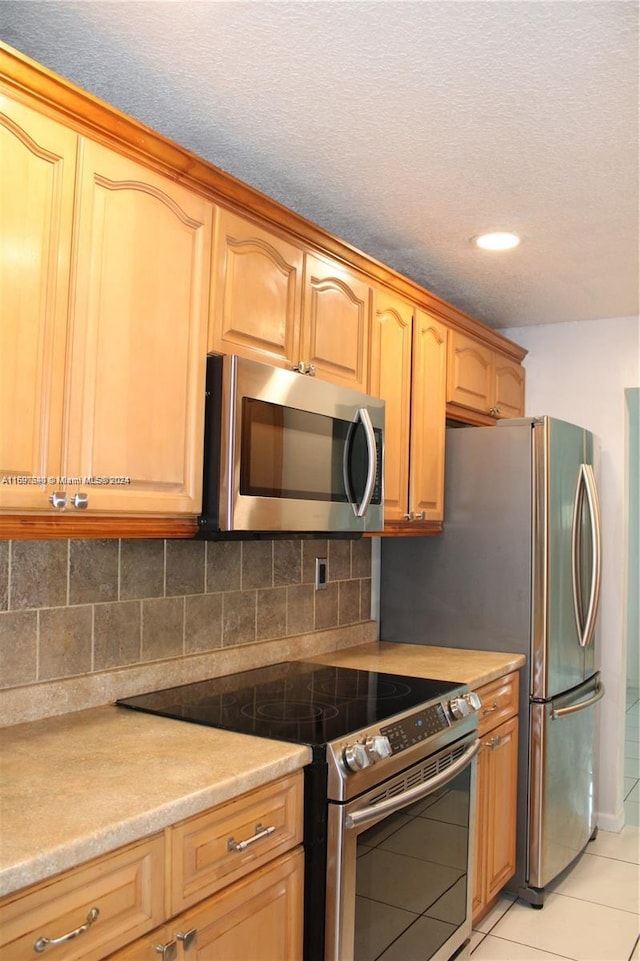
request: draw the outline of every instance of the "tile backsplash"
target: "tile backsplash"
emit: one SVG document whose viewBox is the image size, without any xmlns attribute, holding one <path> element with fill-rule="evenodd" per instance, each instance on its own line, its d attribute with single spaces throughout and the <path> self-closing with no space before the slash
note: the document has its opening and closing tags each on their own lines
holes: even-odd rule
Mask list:
<svg viewBox="0 0 640 961">
<path fill-rule="evenodd" d="M 222 541 L 136 540 L 0 541 L 0 687 L 4 690 L 75 677 L 84 677 L 140 665 L 318 632 L 371 620 L 371 540 L 309 540 Z M 328 558 L 328 589 L 315 591 L 315 557 Z"/>
</svg>

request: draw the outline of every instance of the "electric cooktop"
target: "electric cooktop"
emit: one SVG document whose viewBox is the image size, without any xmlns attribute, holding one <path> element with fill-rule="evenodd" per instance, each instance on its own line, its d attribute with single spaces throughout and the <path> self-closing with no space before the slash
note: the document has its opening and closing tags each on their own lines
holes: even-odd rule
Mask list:
<svg viewBox="0 0 640 961">
<path fill-rule="evenodd" d="M 311 745 L 323 745 L 449 694 L 461 687 L 460 683 L 390 674 L 298 661 L 289 661 L 249 671 L 166 689 L 118 700 L 117 704 L 131 709 L 242 733 Z"/>
</svg>

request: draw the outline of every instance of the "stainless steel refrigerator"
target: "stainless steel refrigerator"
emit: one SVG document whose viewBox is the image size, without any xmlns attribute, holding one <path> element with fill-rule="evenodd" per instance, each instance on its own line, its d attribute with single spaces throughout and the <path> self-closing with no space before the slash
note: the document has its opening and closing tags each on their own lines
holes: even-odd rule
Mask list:
<svg viewBox="0 0 640 961">
<path fill-rule="evenodd" d="M 436 537 L 382 539 L 380 639 L 388 641 L 523 653 L 528 661 L 521 674 L 516 875 L 507 887 L 537 906 L 542 906 L 547 885 L 579 854 L 596 831 L 594 785 L 596 703 L 605 693 L 595 661 L 595 632 L 601 578 L 600 517 L 593 469 L 594 437 L 586 430 L 554 418 L 504 420 L 489 428 L 456 427 L 447 429 L 444 533 Z"/>
</svg>

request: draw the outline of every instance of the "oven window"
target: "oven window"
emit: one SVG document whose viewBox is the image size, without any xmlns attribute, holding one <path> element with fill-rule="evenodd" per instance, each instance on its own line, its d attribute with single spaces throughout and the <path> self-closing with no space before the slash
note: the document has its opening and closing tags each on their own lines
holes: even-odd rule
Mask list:
<svg viewBox="0 0 640 961">
<path fill-rule="evenodd" d="M 361 502 L 365 487 L 368 467 L 368 456 L 365 433 L 362 424 L 266 402 L 245 396 L 242 402 L 240 489 L 241 495 L 347 503 L 349 499 L 345 485 L 345 448 L 347 444 L 346 474 L 352 501 Z"/>
<path fill-rule="evenodd" d="M 355 961 L 428 961 L 466 920 L 469 829 L 470 767 L 442 790 L 382 821 L 359 835 L 357 846 L 355 928 Z"/>
</svg>

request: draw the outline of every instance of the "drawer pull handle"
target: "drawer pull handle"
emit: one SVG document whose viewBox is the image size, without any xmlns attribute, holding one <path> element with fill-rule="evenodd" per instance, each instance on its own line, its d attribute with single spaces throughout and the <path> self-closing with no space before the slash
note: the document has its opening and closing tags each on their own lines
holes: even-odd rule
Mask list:
<svg viewBox="0 0 640 961">
<path fill-rule="evenodd" d="M 177 942 L 173 940 L 165 944 L 159 944 L 155 946 L 155 952 L 160 955 L 164 961 L 176 961 L 177 957 Z"/>
<path fill-rule="evenodd" d="M 185 951 L 189 950 L 197 945 L 197 929 L 193 928 L 185 932 L 179 930 L 176 934 L 176 939 L 182 943 Z"/>
<path fill-rule="evenodd" d="M 256 826 L 254 835 L 243 841 L 237 841 L 232 837 L 228 839 L 227 844 L 228 851 L 233 852 L 241 852 L 245 850 L 251 845 L 264 838 L 274 833 L 276 829 L 274 825 L 264 828 L 259 822 Z"/>
<path fill-rule="evenodd" d="M 81 935 L 87 931 L 99 917 L 99 911 L 97 907 L 92 907 L 88 914 L 85 923 L 81 925 L 77 928 L 57 938 L 49 938 L 42 936 L 37 939 L 34 944 L 34 950 L 39 953 L 43 952 L 48 946 L 55 946 L 69 941 Z"/>
<path fill-rule="evenodd" d="M 485 715 L 490 714 L 498 710 L 499 705 L 498 704 L 494 702 L 490 707 L 487 707 L 483 709 L 482 714 Z"/>
</svg>

